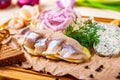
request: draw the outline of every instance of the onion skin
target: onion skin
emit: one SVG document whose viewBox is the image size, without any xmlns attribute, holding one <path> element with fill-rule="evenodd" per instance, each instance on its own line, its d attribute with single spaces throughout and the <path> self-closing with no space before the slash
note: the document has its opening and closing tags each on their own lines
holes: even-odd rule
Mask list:
<svg viewBox="0 0 120 80">
<path fill-rule="evenodd" d="M 35 19 L 37 19 L 39 15 L 39 6 L 37 5 L 33 6 L 25 5 L 21 8 L 20 7 L 19 15 L 25 22 L 26 23 L 27 23 L 32 20 Z"/>
<path fill-rule="evenodd" d="M 8 24 L 8 27 L 12 29 L 16 29 L 17 30 L 23 27 L 24 27 L 24 22 L 22 18 L 18 17 L 13 17 L 15 18 L 12 18 Z"/>
<path fill-rule="evenodd" d="M 0 9 L 4 9 L 10 6 L 11 4 L 11 0 L 0 0 Z"/>
<path fill-rule="evenodd" d="M 34 6 L 35 4 L 39 4 L 39 0 L 18 0 L 17 4 L 21 7 L 25 5 L 29 5 Z"/>
<path fill-rule="evenodd" d="M 36 4 L 39 4 L 39 0 L 32 0 L 31 3 L 32 6 Z"/>
<path fill-rule="evenodd" d="M 73 8 L 75 3 L 75 0 L 57 0 L 56 3 L 56 5 L 60 8 L 69 8 L 67 7 Z"/>
</svg>

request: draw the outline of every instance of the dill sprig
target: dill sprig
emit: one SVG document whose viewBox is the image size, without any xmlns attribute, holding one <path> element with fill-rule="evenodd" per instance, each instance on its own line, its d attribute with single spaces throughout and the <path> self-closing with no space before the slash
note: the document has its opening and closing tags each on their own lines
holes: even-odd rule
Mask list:
<svg viewBox="0 0 120 80">
<path fill-rule="evenodd" d="M 77 25 L 77 21 L 76 20 L 73 24 L 69 25 L 69 27 L 65 30 L 65 34 L 70 37 L 76 40 L 83 46 L 89 49 L 89 50 L 94 46 L 92 45 L 97 45 L 99 42 L 99 35 L 97 35 L 97 31 L 100 27 L 96 24 L 98 23 L 92 22 L 92 20 L 88 19 L 88 21 L 87 19 L 81 27 L 81 25 Z M 78 27 L 80 28 L 75 29 L 74 30 L 75 26 L 74 25 L 80 26 Z"/>
</svg>

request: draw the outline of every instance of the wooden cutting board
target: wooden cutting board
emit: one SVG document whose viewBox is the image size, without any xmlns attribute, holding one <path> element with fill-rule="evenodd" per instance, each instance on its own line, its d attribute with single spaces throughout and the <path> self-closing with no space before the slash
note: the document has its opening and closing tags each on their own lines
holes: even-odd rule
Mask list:
<svg viewBox="0 0 120 80">
<path fill-rule="evenodd" d="M 70 76 L 58 77 L 47 74 L 41 72 L 37 72 L 30 70 L 26 70 L 21 68 L 15 67 L 5 66 L 7 67 L 1 67 L 0 70 L 0 80 L 18 80 L 16 79 L 23 80 L 72 80 L 76 79 Z"/>
<path fill-rule="evenodd" d="M 76 79 L 70 76 L 68 76 L 58 77 L 54 76 L 40 72 L 36 72 L 31 70 L 27 70 L 20 68 L 12 66 L 8 66 L 4 67 L 0 67 L 0 80 L 74 80 Z M 114 24 L 114 19 L 102 18 L 94 17 L 95 20 L 101 22 L 109 23 L 113 21 Z M 88 18 L 88 16 L 81 16 L 84 18 Z"/>
</svg>

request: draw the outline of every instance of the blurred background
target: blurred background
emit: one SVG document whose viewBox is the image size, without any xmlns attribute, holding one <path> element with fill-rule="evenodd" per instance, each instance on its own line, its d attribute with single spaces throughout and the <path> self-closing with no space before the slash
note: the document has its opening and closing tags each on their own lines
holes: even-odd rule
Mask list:
<svg viewBox="0 0 120 80">
<path fill-rule="evenodd" d="M 118 11 L 120 11 L 120 0 L 76 0 L 76 5 L 81 6 L 95 7 L 95 8 L 108 9 Z"/>
<path fill-rule="evenodd" d="M 74 8 L 75 10 L 79 15 L 90 16 L 100 17 L 107 18 L 120 19 L 120 0 L 75 0 L 75 6 Z M 29 3 L 27 2 L 32 1 L 38 4 L 38 2 L 35 1 L 39 1 L 39 6 L 44 10 L 47 10 L 52 9 L 56 7 L 56 0 L 0 0 L 0 24 L 4 23 L 7 19 L 11 18 L 19 9 L 21 5 L 21 4 L 19 4 L 18 5 L 18 1 L 22 1 L 19 3 L 23 2 L 22 3 L 22 6 L 24 2 Z"/>
</svg>

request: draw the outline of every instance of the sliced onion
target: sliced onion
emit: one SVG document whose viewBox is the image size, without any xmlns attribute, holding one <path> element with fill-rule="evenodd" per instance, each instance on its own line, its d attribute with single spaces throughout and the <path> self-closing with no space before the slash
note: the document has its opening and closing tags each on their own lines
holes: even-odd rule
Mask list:
<svg viewBox="0 0 120 80">
<path fill-rule="evenodd" d="M 43 12 L 40 16 L 40 21 L 41 23 L 39 27 L 40 27 L 41 30 L 43 28 L 44 29 L 56 31 L 62 31 L 66 29 L 74 20 L 74 18 L 75 20 L 77 16 L 73 9 L 69 8 L 65 8 L 63 9 L 59 9 L 51 10 Z"/>
<path fill-rule="evenodd" d="M 20 7 L 22 7 L 24 5 L 31 5 L 32 6 L 36 4 L 39 4 L 39 0 L 18 0 L 18 2 L 17 2 Z"/>
<path fill-rule="evenodd" d="M 75 0 L 57 0 L 57 2 L 56 3 L 59 8 L 65 8 L 69 7 L 73 8 L 74 6 Z"/>
<path fill-rule="evenodd" d="M 38 5 L 32 6 L 26 5 L 22 7 L 19 12 L 19 16 L 22 18 L 24 18 L 22 19 L 26 22 L 32 21 L 30 20 L 36 19 L 39 15 L 39 6 Z"/>
<path fill-rule="evenodd" d="M 18 17 L 13 17 L 15 18 L 12 18 L 8 24 L 8 27 L 12 29 L 19 29 L 23 27 L 24 26 L 24 22 L 22 18 Z"/>
</svg>

